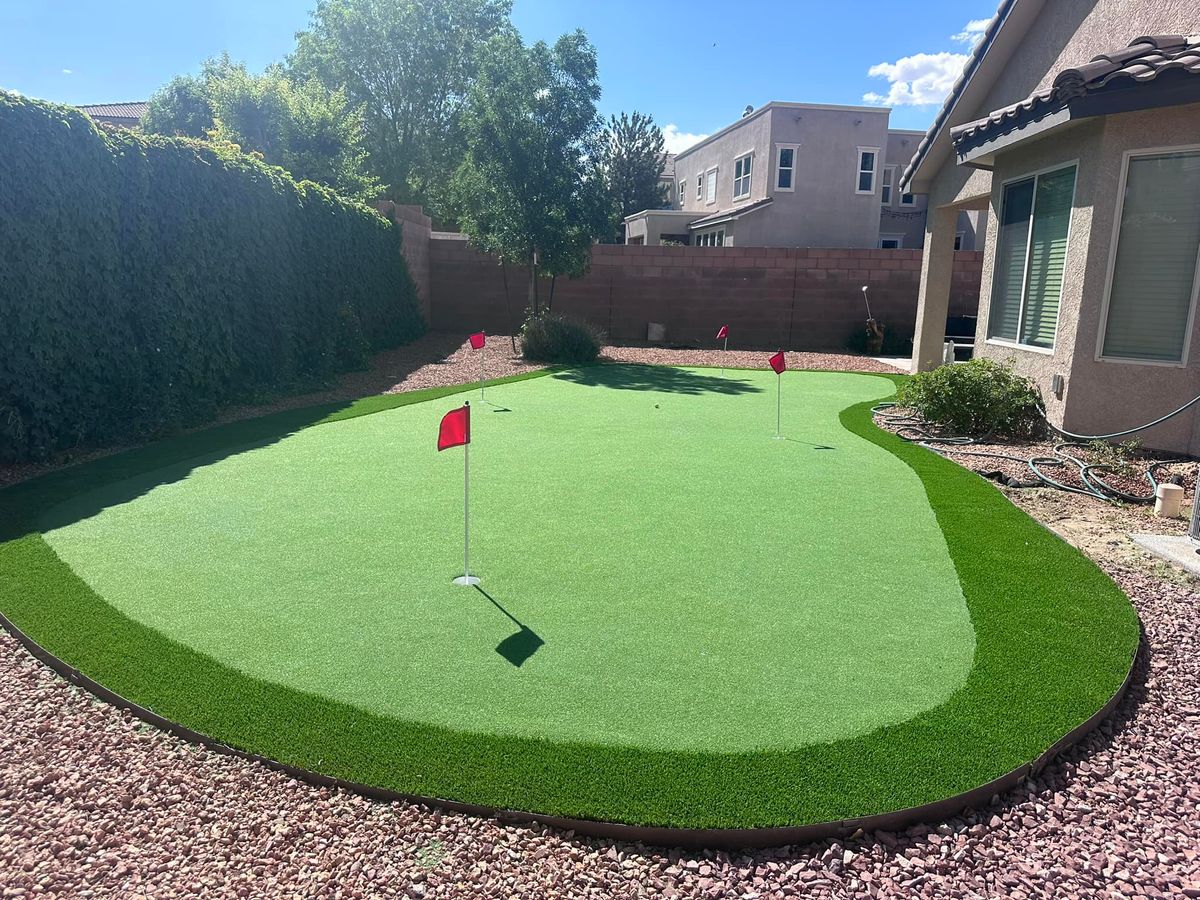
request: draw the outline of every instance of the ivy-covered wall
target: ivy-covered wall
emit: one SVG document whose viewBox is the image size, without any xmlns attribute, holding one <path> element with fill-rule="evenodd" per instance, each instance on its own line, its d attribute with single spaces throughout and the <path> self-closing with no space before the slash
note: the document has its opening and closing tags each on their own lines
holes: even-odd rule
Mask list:
<svg viewBox="0 0 1200 900">
<path fill-rule="evenodd" d="M 409 341 L 425 329 L 400 251 L 400 230 L 373 211 L 310 182 L 295 183 L 284 171 L 228 148 L 98 128 L 81 112 L 0 91 L 0 460 L 41 459 L 66 448 L 110 445 L 210 419 L 220 406 L 314 386 L 340 372 L 365 365 L 370 352 Z"/>
</svg>

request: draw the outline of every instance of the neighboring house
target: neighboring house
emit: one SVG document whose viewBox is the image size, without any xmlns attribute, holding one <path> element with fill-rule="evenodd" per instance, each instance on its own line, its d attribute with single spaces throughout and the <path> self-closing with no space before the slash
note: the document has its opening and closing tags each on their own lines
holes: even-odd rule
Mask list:
<svg viewBox="0 0 1200 900">
<path fill-rule="evenodd" d="M 990 209 L 975 349 L 980 356 L 1013 360 L 1018 371 L 1037 380 L 1052 424 L 1080 434 L 1114 433 L 1144 423 L 1177 408 L 1200 393 L 1200 325 L 1195 314 L 1200 273 L 1200 8 L 1194 0 L 1004 0 L 901 182 L 930 197 L 913 368 L 924 371 L 941 363 L 955 225 L 962 209 Z M 1200 418 L 1195 407 L 1139 437 L 1157 448 L 1200 455 Z"/>
<path fill-rule="evenodd" d="M 873 107 L 847 107 L 772 101 L 672 158 L 671 210 L 644 210 L 625 219 L 626 243 L 655 245 L 665 241 L 704 246 L 829 247 L 851 248 L 920 247 L 924 234 L 925 198 L 898 192 L 898 174 L 912 157 L 922 133 L 888 130 L 889 109 Z M 960 249 L 975 249 L 976 226 L 964 215 Z"/>
<path fill-rule="evenodd" d="M 664 207 L 671 208 L 674 195 L 675 175 L 675 154 L 669 153 L 663 153 L 662 166 L 659 178 L 659 186 L 663 189 Z"/>
<path fill-rule="evenodd" d="M 134 102 L 83 106 L 77 107 L 98 123 L 108 124 L 128 128 L 136 128 L 145 114 L 149 103 L 145 101 Z"/>
</svg>

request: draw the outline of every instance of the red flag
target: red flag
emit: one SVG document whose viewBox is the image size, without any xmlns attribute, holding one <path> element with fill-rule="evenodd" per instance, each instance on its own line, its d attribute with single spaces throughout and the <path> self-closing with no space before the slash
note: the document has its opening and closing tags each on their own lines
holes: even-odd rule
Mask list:
<svg viewBox="0 0 1200 900">
<path fill-rule="evenodd" d="M 727 325 L 722 325 L 716 335 L 716 340 L 721 340 L 728 337 L 729 330 Z"/>
<path fill-rule="evenodd" d="M 486 340 L 485 332 L 472 333 L 469 338 L 472 349 L 481 349 L 485 346 Z"/>
<path fill-rule="evenodd" d="M 440 425 L 437 448 L 439 452 L 449 448 L 470 443 L 470 408 L 468 403 L 447 413 L 442 419 Z"/>
<path fill-rule="evenodd" d="M 782 374 L 787 369 L 784 352 L 781 350 L 769 358 L 769 362 L 773 370 L 778 374 Z"/>
</svg>

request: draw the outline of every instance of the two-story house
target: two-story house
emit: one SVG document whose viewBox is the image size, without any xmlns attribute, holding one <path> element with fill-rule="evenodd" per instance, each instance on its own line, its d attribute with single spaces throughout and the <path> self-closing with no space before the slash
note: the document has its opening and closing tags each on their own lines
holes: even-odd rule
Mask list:
<svg viewBox="0 0 1200 900">
<path fill-rule="evenodd" d="M 671 209 L 645 210 L 625 219 L 626 243 L 655 245 L 665 242 L 704 246 L 833 247 L 857 248 L 920 247 L 925 229 L 925 197 L 898 193 L 898 175 L 914 155 L 923 132 L 888 130 L 889 109 L 792 103 L 772 101 L 675 156 Z M 975 249 L 976 222 L 964 216 L 960 249 Z"/>
</svg>

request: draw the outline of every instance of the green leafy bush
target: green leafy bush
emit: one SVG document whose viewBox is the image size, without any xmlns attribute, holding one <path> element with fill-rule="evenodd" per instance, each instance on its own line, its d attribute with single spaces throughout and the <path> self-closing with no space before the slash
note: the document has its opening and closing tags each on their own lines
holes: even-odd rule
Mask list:
<svg viewBox="0 0 1200 900">
<path fill-rule="evenodd" d="M 42 459 L 64 449 L 125 442 L 205 420 L 225 405 L 320 384 L 339 372 L 364 365 L 369 352 L 403 343 L 424 331 L 414 289 L 399 251 L 399 229 L 367 208 L 222 145 L 99 129 L 79 111 L 0 92 L 0 394 L 0 460 Z"/>
<path fill-rule="evenodd" d="M 964 363 L 944 366 L 914 375 L 900 387 L 897 394 L 899 404 L 916 410 L 929 422 L 943 427 L 956 434 L 965 436 L 996 435 L 1027 437 L 1038 432 L 1043 422 L 1043 408 L 1039 392 L 1031 380 L 1015 373 L 1010 365 L 983 358 L 976 358 Z"/>
<path fill-rule="evenodd" d="M 527 320 L 521 331 L 522 354 L 525 359 L 538 362 L 575 365 L 592 362 L 598 357 L 601 344 L 600 334 L 592 326 L 552 313 L 544 313 Z"/>
</svg>

